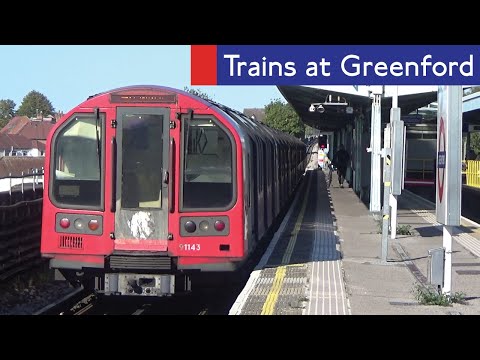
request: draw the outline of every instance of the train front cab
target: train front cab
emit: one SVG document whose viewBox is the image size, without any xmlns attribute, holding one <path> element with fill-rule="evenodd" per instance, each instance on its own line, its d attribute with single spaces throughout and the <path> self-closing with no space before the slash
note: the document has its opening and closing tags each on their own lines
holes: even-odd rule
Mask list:
<svg viewBox="0 0 480 360">
<path fill-rule="evenodd" d="M 223 119 L 204 102 L 182 92 L 174 93 L 157 87 L 148 95 L 162 100 L 162 104 L 125 102 L 139 97 L 146 89 L 138 88 L 102 94 L 87 101 L 67 114 L 56 126 L 47 143 L 45 186 L 41 250 L 42 256 L 50 258 L 51 267 L 61 270 L 62 274 L 73 283 L 88 285 L 108 294 L 162 296 L 188 288 L 190 274 L 200 271 L 232 271 L 245 259 L 242 184 L 242 156 L 240 139 L 229 122 Z M 224 165 L 218 166 L 220 156 Z"/>
</svg>

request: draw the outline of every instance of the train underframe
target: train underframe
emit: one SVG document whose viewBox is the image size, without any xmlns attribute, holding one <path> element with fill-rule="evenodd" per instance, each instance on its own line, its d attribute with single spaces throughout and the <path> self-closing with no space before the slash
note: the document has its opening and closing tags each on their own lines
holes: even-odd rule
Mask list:
<svg viewBox="0 0 480 360">
<path fill-rule="evenodd" d="M 160 297 L 184 294 L 187 294 L 197 290 L 215 289 L 219 286 L 235 285 L 242 277 L 243 273 L 241 269 L 237 269 L 233 271 L 201 271 L 196 269 L 182 270 L 175 269 L 167 271 L 165 270 L 154 271 L 143 269 L 112 268 L 108 265 L 104 268 L 89 268 L 75 269 L 55 268 L 55 280 L 67 280 L 72 286 L 77 287 L 82 286 L 101 295 L 112 296 L 139 296 Z"/>
<path fill-rule="evenodd" d="M 182 293 L 188 293 L 192 290 L 190 274 L 180 273 L 176 274 L 160 273 L 135 272 L 123 270 L 109 271 L 99 271 L 99 269 L 83 268 L 82 270 L 68 269 L 55 269 L 55 278 L 58 280 L 67 280 L 72 286 L 77 287 L 82 286 L 99 294 L 107 295 L 138 296 L 151 296 L 156 297 L 169 296 Z"/>
</svg>

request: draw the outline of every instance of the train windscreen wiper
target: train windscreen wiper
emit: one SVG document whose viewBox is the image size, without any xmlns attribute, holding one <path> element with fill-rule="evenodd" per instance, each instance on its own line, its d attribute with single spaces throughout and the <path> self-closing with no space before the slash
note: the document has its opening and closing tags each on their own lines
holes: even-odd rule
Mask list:
<svg viewBox="0 0 480 360">
<path fill-rule="evenodd" d="M 95 114 L 95 128 L 97 147 L 98 166 L 99 174 L 100 179 L 101 177 L 101 143 L 99 131 L 100 125 L 100 115 L 99 108 L 95 108 L 94 110 Z"/>
</svg>

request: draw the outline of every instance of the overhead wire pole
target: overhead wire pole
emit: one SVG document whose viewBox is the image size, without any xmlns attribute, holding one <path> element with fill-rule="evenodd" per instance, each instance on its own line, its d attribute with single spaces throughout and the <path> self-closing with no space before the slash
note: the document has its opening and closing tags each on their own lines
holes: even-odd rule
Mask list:
<svg viewBox="0 0 480 360">
<path fill-rule="evenodd" d="M 381 254 L 382 262 L 385 263 L 387 262 L 388 252 L 388 235 L 390 211 L 389 201 L 391 185 L 391 135 L 391 124 L 387 124 L 384 130 L 384 147 L 382 153 L 384 161 L 383 184 L 384 182 L 383 203 L 382 238 Z"/>
<path fill-rule="evenodd" d="M 380 212 L 381 210 L 380 198 L 381 192 L 381 165 L 380 161 L 381 153 L 381 106 L 382 86 L 374 86 L 372 91 L 373 95 L 371 122 L 371 136 L 370 147 L 367 151 L 371 152 L 371 170 L 370 193 L 370 199 L 369 210 L 372 212 Z"/>
<path fill-rule="evenodd" d="M 394 95 L 392 98 L 392 107 L 390 111 L 390 123 L 386 126 L 384 134 L 384 148 L 382 152 L 384 159 L 384 194 L 382 234 L 382 261 L 386 263 L 388 254 L 388 237 L 389 225 L 391 225 L 391 238 L 394 239 L 396 235 L 396 224 L 397 202 L 395 195 L 400 194 L 403 182 L 403 171 L 404 139 L 404 126 L 401 116 L 400 108 L 398 106 L 398 90 L 396 86 Z"/>
<path fill-rule="evenodd" d="M 390 206 L 391 210 L 390 215 L 390 223 L 391 239 L 395 239 L 396 238 L 397 228 L 397 196 L 392 194 L 392 191 L 390 191 Z M 392 98 L 392 110 L 398 108 L 398 86 L 394 86 L 394 92 Z M 393 117 L 390 118 L 391 122 L 393 121 Z M 401 176 L 404 176 L 402 172 Z"/>
</svg>

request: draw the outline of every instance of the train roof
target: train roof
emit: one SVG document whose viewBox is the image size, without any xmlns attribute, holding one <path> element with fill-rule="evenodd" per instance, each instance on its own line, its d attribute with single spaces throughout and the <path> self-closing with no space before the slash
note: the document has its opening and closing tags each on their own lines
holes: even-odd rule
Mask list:
<svg viewBox="0 0 480 360">
<path fill-rule="evenodd" d="M 166 91 L 178 93 L 187 96 L 194 98 L 202 102 L 209 107 L 210 103 L 205 99 L 190 93 L 186 91 L 175 88 L 165 86 L 155 85 L 149 85 L 131 85 L 112 89 L 102 92 L 91 95 L 87 98 L 87 101 L 99 96 L 113 93 L 123 91 L 129 91 L 138 89 L 158 91 Z"/>
<path fill-rule="evenodd" d="M 154 91 L 165 91 L 172 92 L 186 96 L 192 98 L 208 107 L 216 107 L 224 111 L 226 111 L 248 118 L 245 114 L 237 110 L 212 100 L 206 99 L 196 95 L 183 90 L 178 89 L 165 86 L 153 85 L 129 85 L 131 86 L 126 86 L 112 89 L 99 93 L 89 96 L 86 101 L 93 99 L 100 96 L 123 91 L 130 91 L 138 89 Z M 256 120 L 250 119 L 252 121 L 263 126 L 267 127 L 284 135 L 289 136 L 290 135 L 272 127 L 265 123 Z M 300 140 L 292 136 L 294 138 L 301 142 Z"/>
<path fill-rule="evenodd" d="M 193 98 L 198 101 L 209 107 L 214 105 L 222 109 L 227 109 L 232 112 L 239 114 L 244 114 L 237 110 L 212 100 L 206 99 L 186 91 L 175 88 L 165 86 L 155 85 L 131 85 L 112 89 L 89 96 L 86 100 L 90 100 L 96 97 L 122 91 L 129 91 L 137 89 L 149 90 L 156 91 L 166 91 L 173 92 L 187 96 Z"/>
</svg>

